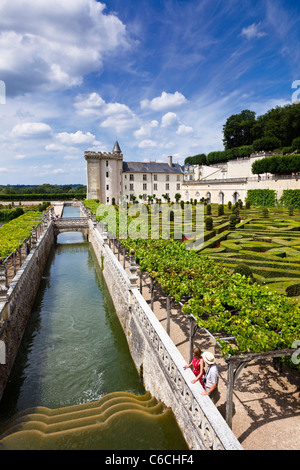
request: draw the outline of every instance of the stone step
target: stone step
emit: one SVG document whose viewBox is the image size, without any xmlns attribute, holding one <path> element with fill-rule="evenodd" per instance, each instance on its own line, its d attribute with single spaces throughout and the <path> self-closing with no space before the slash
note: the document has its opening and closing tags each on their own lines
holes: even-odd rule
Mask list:
<svg viewBox="0 0 300 470">
<path fill-rule="evenodd" d="M 144 395 L 138 396 L 125 392 L 117 392 L 106 395 L 97 401 L 55 409 L 51 409 L 46 407 L 37 407 L 24 410 L 18 413 L 1 425 L 0 432 L 0 440 L 8 435 L 20 430 L 31 429 L 36 429 L 46 433 L 56 432 L 60 426 L 62 430 L 82 425 L 86 422 L 96 420 L 103 421 L 112 414 L 111 413 L 120 409 L 128 409 L 133 408 L 155 410 L 158 404 L 156 399 L 151 397 L 148 393 Z"/>
<path fill-rule="evenodd" d="M 152 422 L 161 423 L 163 427 L 170 416 L 171 410 L 165 410 L 163 404 L 159 402 L 148 394 L 137 396 L 122 392 L 106 395 L 96 402 L 94 402 L 51 410 L 44 407 L 39 407 L 19 413 L 2 426 L 0 444 L 0 450 L 73 450 L 80 449 L 84 450 L 99 449 L 108 450 L 116 446 L 116 435 L 119 449 L 127 448 L 128 442 L 128 435 L 136 447 L 141 441 L 141 450 L 144 445 L 146 430 L 151 429 Z"/>
</svg>

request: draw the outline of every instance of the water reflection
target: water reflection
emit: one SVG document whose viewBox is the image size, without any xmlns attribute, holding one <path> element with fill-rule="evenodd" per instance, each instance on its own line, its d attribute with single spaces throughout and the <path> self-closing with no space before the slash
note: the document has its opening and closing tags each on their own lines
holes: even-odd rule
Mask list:
<svg viewBox="0 0 300 470">
<path fill-rule="evenodd" d="M 49 448 L 148 449 L 187 449 L 186 445 L 172 412 L 161 409 L 158 413 L 151 413 L 151 410 L 131 410 L 131 405 L 121 409 L 118 394 L 126 392 L 140 398 L 146 392 L 130 355 L 126 339 L 117 316 L 104 279 L 91 245 L 84 242 L 81 232 L 59 234 L 57 244 L 53 246 L 41 281 L 40 286 L 9 381 L 0 404 L 0 420 L 5 420 L 17 412 L 32 407 L 44 406 L 50 409 L 81 406 L 103 400 L 112 393 L 116 394 L 116 409 L 112 407 L 108 419 L 98 411 L 97 431 L 95 435 L 90 427 L 79 433 L 73 432 L 77 437 L 72 441 L 67 433 L 64 440 L 55 438 L 55 433 L 50 439 L 35 440 L 36 430 L 28 436 L 28 445 L 34 445 L 38 448 Z M 29 448 L 24 440 L 21 444 L 17 434 L 5 443 L 5 448 Z M 21 422 L 20 426 L 28 426 Z"/>
</svg>

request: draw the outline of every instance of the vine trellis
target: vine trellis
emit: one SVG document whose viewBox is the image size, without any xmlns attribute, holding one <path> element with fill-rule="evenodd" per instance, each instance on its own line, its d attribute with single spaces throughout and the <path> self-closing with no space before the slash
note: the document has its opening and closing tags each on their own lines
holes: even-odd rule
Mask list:
<svg viewBox="0 0 300 470">
<path fill-rule="evenodd" d="M 236 381 L 245 366 L 253 360 L 262 360 L 267 358 L 286 357 L 291 356 L 295 351 L 291 345 L 300 337 L 300 312 L 299 305 L 294 304 L 286 297 L 269 290 L 264 286 L 253 284 L 243 276 L 236 274 L 231 274 L 229 270 L 219 264 L 214 263 L 206 257 L 185 249 L 184 243 L 172 240 L 126 239 L 121 241 L 127 252 L 134 248 L 141 271 L 147 272 L 152 280 L 158 282 L 167 297 L 172 298 L 177 302 L 181 302 L 184 297 L 189 299 L 182 306 L 183 313 L 189 315 L 190 323 L 190 350 L 196 330 L 201 327 L 211 335 L 221 348 L 223 355 L 228 367 L 226 410 L 226 421 L 231 427 L 232 421 L 232 414 L 233 392 Z M 226 337 L 217 339 L 211 332 L 216 333 L 225 332 Z M 230 342 L 234 337 L 235 345 Z"/>
<path fill-rule="evenodd" d="M 283 348 L 285 349 L 271 350 L 263 352 L 249 352 L 242 354 L 233 355 L 229 354 L 223 357 L 227 365 L 227 383 L 226 406 L 226 423 L 232 428 L 233 404 L 234 386 L 243 369 L 252 361 L 256 360 L 264 360 L 268 358 L 289 357 L 295 353 L 295 348 Z M 216 337 L 210 330 L 200 325 L 197 320 L 192 314 L 188 314 L 187 317 L 189 321 L 189 357 L 191 361 L 195 335 L 199 329 L 203 329 L 213 340 L 222 350 L 222 342 L 229 342 L 235 340 L 235 336 Z M 125 263 L 126 247 L 115 237 L 109 237 L 109 244 L 115 255 L 120 259 L 121 252 L 123 256 L 123 263 Z M 173 298 L 166 294 L 166 301 L 167 323 L 166 329 L 168 334 L 170 334 L 170 305 Z M 150 276 L 150 282 L 149 286 L 151 297 L 150 304 L 153 311 L 154 293 L 154 284 L 155 280 Z M 143 272 L 140 266 L 140 289 L 142 292 L 142 280 Z M 181 308 L 185 305 L 182 301 L 177 301 Z"/>
</svg>

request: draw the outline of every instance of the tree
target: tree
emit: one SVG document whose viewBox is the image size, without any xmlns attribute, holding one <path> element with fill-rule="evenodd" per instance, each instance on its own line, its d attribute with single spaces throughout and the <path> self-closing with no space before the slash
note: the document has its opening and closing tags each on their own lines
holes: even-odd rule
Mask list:
<svg viewBox="0 0 300 470">
<path fill-rule="evenodd" d="M 233 115 L 228 118 L 223 128 L 223 136 L 224 134 L 223 142 L 226 150 L 236 147 L 247 145 L 251 145 L 253 140 L 253 134 L 252 130 L 255 123 L 255 112 L 248 110 L 244 110 L 239 114 Z"/>
<path fill-rule="evenodd" d="M 281 143 L 279 139 L 275 137 L 263 137 L 265 138 L 258 139 L 253 142 L 253 150 L 256 151 L 271 151 L 277 149 L 281 147 Z"/>
<path fill-rule="evenodd" d="M 186 158 L 184 163 L 186 164 L 195 165 L 205 165 L 206 163 L 206 154 L 202 153 L 194 156 L 190 156 Z"/>
</svg>

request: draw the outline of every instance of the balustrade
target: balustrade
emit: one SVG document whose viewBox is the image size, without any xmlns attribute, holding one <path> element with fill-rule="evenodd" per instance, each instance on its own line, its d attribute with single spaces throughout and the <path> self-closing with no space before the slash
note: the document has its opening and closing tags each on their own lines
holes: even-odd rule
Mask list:
<svg viewBox="0 0 300 470">
<path fill-rule="evenodd" d="M 243 449 L 211 401 L 209 397 L 201 396 L 200 392 L 195 388 L 191 388 L 190 382 L 191 376 L 183 368 L 185 361 L 172 341 L 157 319 L 145 300 L 142 296 L 137 282 L 135 257 L 133 252 L 130 253 L 130 275 L 128 276 L 111 249 L 102 237 L 106 227 L 102 225 L 98 224 L 97 229 L 101 239 L 107 255 L 105 262 L 115 282 L 115 284 L 122 294 L 124 299 L 130 299 L 130 304 L 128 307 L 135 320 L 139 323 L 141 330 L 151 343 L 153 352 L 158 356 L 164 369 L 164 374 L 168 376 L 168 381 L 171 381 L 174 393 L 178 395 L 190 419 L 198 429 L 198 433 L 205 449 Z"/>
</svg>

